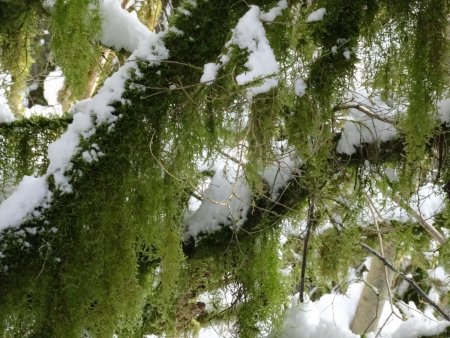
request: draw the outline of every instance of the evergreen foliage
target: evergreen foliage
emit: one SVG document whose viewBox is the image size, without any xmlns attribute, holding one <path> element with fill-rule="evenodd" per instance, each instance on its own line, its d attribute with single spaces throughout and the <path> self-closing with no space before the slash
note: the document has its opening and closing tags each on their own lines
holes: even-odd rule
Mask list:
<svg viewBox="0 0 450 338">
<path fill-rule="evenodd" d="M 243 87 L 236 84 L 235 76 L 248 70 L 248 53 L 229 43 L 233 28 L 250 7 L 244 1 L 183 1 L 187 15 L 175 10 L 168 24 L 183 31 L 183 35 L 170 31 L 162 38 L 171 56 L 157 64 L 139 60 L 137 69 L 131 73 L 122 100 L 114 103 L 115 127 L 99 124 L 91 137 L 83 139 L 68 171 L 74 191 L 66 194 L 58 190 L 52 176 L 48 178 L 54 200 L 45 208 L 40 208 L 20 225 L 0 231 L 0 327 L 5 337 L 141 337 L 149 333 L 172 337 L 198 332 L 199 327 L 215 320 L 232 322 L 235 336 L 256 337 L 280 330 L 289 295 L 299 289 L 301 265 L 298 256 L 307 253 L 307 290 L 313 299 L 338 288 L 345 292 L 349 268 L 357 268 L 366 256 L 360 242 L 376 247 L 381 239 L 388 243 L 396 243 L 398 261 L 407 256 L 412 257 L 409 268 L 425 289 L 431 287 L 425 271 L 440 264 L 450 270 L 450 245 L 448 240 L 435 250 L 440 254 L 426 261 L 422 254 L 430 248 L 430 237 L 418 220 L 367 222 L 361 218 L 361 208 L 373 209 L 373 199 L 380 194 L 394 201 L 397 195 L 407 201 L 417 189 L 432 181 L 442 188 L 448 185 L 448 126 L 439 122 L 436 105 L 448 90 L 448 25 L 449 3 L 445 0 L 408 1 L 336 0 L 292 3 L 274 22 L 263 25 L 280 66 L 278 87 L 249 99 L 247 89 L 264 81 L 261 77 Z M 38 1 L 1 2 L 0 9 L 0 69 L 10 73 L 14 83 L 8 89 L 10 107 L 17 106 L 26 84 L 26 75 L 32 63 L 32 42 L 40 15 L 49 18 L 52 37 L 51 51 L 55 63 L 62 68 L 73 97 L 85 97 L 87 83 L 101 52 L 97 39 L 101 25 L 97 0 L 56 1 L 53 9 L 46 11 Z M 198 168 L 199 161 L 213 161 L 227 149 L 237 149 L 238 158 L 232 158 L 251 187 L 252 200 L 240 230 L 231 216 L 218 232 L 200 234 L 196 239 L 184 237 L 187 225 L 183 221 L 192 195 L 210 173 Z M 8 196 L 24 175 L 44 175 L 48 166 L 47 146 L 62 134 L 72 118 L 33 117 L 0 124 L 0 202 Z M 407 106 L 406 113 L 391 120 L 401 133 L 397 139 L 371 144 L 361 144 L 353 156 L 335 152 L 348 108 L 336 109 L 361 80 L 394 106 Z M 273 145 L 284 142 L 302 161 L 279 192 L 260 175 L 280 157 Z M 234 299 L 230 307 L 206 312 L 196 300 L 200 294 L 218 295 L 227 287 Z M 228 54 L 230 61 L 221 68 L 213 84 L 199 84 L 204 65 Z M 163 6 L 163 2 L 147 1 L 140 14 L 153 28 Z M 448 236 L 449 206 L 436 218 L 435 227 Z M 305 24 L 307 16 L 320 7 L 328 9 L 323 20 Z M 88 164 L 83 157 L 83 152 L 97 147 L 105 155 Z M 295 95 L 292 84 L 300 77 L 304 79 L 308 89 L 304 95 Z M 266 11 L 277 5 L 276 1 L 262 0 L 251 3 Z M 309 245 L 299 225 L 304 220 L 312 225 Z M 402 174 L 397 182 L 385 174 L 390 169 Z M 421 301 L 413 289 L 403 298 Z M 314 205 L 313 220 L 307 206 Z"/>
</svg>

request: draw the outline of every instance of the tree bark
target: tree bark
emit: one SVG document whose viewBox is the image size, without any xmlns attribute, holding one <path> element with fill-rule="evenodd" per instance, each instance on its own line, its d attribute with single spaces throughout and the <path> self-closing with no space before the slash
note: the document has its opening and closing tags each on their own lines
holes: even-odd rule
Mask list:
<svg viewBox="0 0 450 338">
<path fill-rule="evenodd" d="M 389 288 L 392 282 L 393 272 L 387 269 L 382 261 L 374 257 L 372 260 L 370 269 L 366 279 L 366 283 L 363 290 L 351 325 L 351 329 L 353 333 L 361 335 L 365 334 L 369 332 L 373 332 L 377 329 L 380 317 L 385 303 L 388 299 L 388 294 Z M 383 246 L 384 256 L 388 261 L 392 261 L 395 256 L 395 247 L 391 244 L 386 244 Z"/>
</svg>

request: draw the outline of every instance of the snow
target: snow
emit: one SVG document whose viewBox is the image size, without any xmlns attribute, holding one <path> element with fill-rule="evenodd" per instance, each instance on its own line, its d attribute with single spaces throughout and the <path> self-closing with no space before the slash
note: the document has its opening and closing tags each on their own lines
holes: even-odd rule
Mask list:
<svg viewBox="0 0 450 338">
<path fill-rule="evenodd" d="M 277 6 L 274 7 L 267 12 L 261 12 L 260 17 L 261 21 L 268 22 L 273 22 L 276 18 L 276 17 L 281 15 L 283 10 L 287 8 L 288 4 L 287 0 L 282 0 L 277 3 Z"/>
<path fill-rule="evenodd" d="M 280 194 L 282 188 L 286 186 L 289 181 L 293 178 L 295 174 L 299 172 L 299 169 L 303 162 L 297 157 L 294 149 L 289 147 L 283 142 L 279 142 L 274 146 L 274 150 L 277 155 L 277 157 L 273 164 L 264 170 L 262 176 L 269 186 L 269 191 L 271 199 L 275 200 Z"/>
<path fill-rule="evenodd" d="M 46 117 L 57 116 L 62 116 L 64 112 L 63 113 L 62 105 L 58 103 L 59 104 L 57 104 L 53 106 L 44 106 L 37 104 L 34 105 L 30 108 L 25 108 L 24 117 L 28 118 L 32 116 L 42 116 Z"/>
<path fill-rule="evenodd" d="M 445 98 L 447 99 L 442 100 L 439 102 L 438 103 L 438 114 L 441 121 L 447 124 L 450 124 L 450 98 Z"/>
<path fill-rule="evenodd" d="M 15 120 L 15 118 L 11 111 L 10 110 L 9 106 L 6 104 L 4 104 L 0 103 L 0 123 L 11 122 Z"/>
<path fill-rule="evenodd" d="M 344 125 L 340 139 L 337 146 L 337 152 L 349 155 L 356 153 L 356 148 L 365 143 L 371 143 L 387 141 L 396 137 L 397 132 L 393 124 L 369 116 L 365 113 L 357 109 L 351 108 L 347 120 Z M 359 104 L 369 109 L 382 119 L 393 119 L 398 112 L 393 109 L 383 102 L 379 96 L 370 97 L 368 93 L 362 91 L 351 95 L 349 102 Z"/>
<path fill-rule="evenodd" d="M 175 34 L 179 36 L 183 36 L 184 34 L 184 32 L 176 27 L 175 26 L 171 26 L 169 29 L 169 31 L 174 33 Z"/>
<path fill-rule="evenodd" d="M 350 327 L 364 285 L 363 281 L 349 284 L 346 294 L 325 294 L 318 300 L 314 302 L 307 300 L 304 304 L 298 302 L 298 295 L 293 298 L 291 306 L 286 313 L 285 320 L 280 332 L 272 333 L 268 338 L 278 337 L 283 338 L 313 338 L 322 337 L 345 338 L 360 338 L 360 336 L 352 333 Z M 442 332 L 449 326 L 450 322 L 438 320 L 430 313 L 418 310 L 414 303 L 404 304 L 398 302 L 398 307 L 385 302 L 376 333 L 367 333 L 367 338 L 416 338 L 438 334 Z M 402 320 L 402 312 L 406 319 Z"/>
<path fill-rule="evenodd" d="M 261 12 L 259 7 L 255 6 L 251 6 L 245 15 L 241 18 L 233 31 L 233 35 L 231 41 L 232 44 L 237 45 L 240 49 L 245 50 L 249 53 L 248 60 L 245 64 L 247 71 L 237 75 L 236 80 L 239 85 L 244 85 L 259 79 L 263 79 L 261 85 L 253 87 L 247 88 L 247 94 L 250 98 L 258 94 L 264 93 L 278 85 L 278 79 L 275 75 L 278 73 L 279 69 L 278 63 L 267 39 L 264 27 L 261 21 L 260 16 Z"/>
<path fill-rule="evenodd" d="M 399 178 L 394 168 L 388 167 L 384 169 L 384 172 L 389 181 L 395 183 L 399 181 Z"/>
<path fill-rule="evenodd" d="M 437 281 L 443 284 L 448 286 L 449 289 L 450 287 L 450 277 L 445 271 L 442 267 L 436 267 L 438 268 L 428 270 L 428 274 L 429 278 L 433 280 L 433 281 Z"/>
<path fill-rule="evenodd" d="M 191 16 L 191 12 L 188 10 L 184 8 L 180 7 L 179 9 L 178 7 L 178 11 L 182 14 L 186 16 Z"/>
<path fill-rule="evenodd" d="M 8 74 L 4 73 L 0 73 L 0 123 L 11 122 L 15 120 L 15 118 L 11 111 L 9 106 L 7 102 L 6 95 L 4 87 L 9 83 L 11 82 L 11 76 Z"/>
<path fill-rule="evenodd" d="M 100 11 L 102 18 L 102 23 L 100 41 L 103 45 L 111 47 L 117 50 L 124 49 L 130 52 L 132 52 L 137 49 L 140 42 L 148 37 L 150 33 L 148 29 L 138 20 L 136 12 L 132 12 L 130 13 L 121 7 L 121 2 L 118 0 L 104 0 L 100 2 Z"/>
<path fill-rule="evenodd" d="M 130 57 L 130 61 L 137 59 L 148 61 L 152 65 L 159 65 L 161 60 L 166 60 L 169 56 L 169 52 L 165 46 L 162 39 L 166 34 L 163 32 L 156 34 L 151 32 L 148 36 L 140 42 L 138 47 L 133 53 Z"/>
<path fill-rule="evenodd" d="M 320 8 L 310 14 L 307 18 L 306 21 L 308 23 L 315 22 L 323 20 L 323 18 L 326 13 L 326 9 L 324 8 Z"/>
<path fill-rule="evenodd" d="M 328 294 L 324 295 L 317 301 L 313 302 L 308 300 L 303 304 L 299 302 L 297 296 L 294 297 L 290 308 L 287 312 L 285 321 L 282 328 L 282 332 L 270 335 L 270 338 L 278 337 L 287 338 L 315 338 L 322 337 L 345 338 L 356 338 L 360 336 L 351 333 L 350 326 L 351 322 L 357 307 L 359 297 L 362 291 L 363 283 L 356 283 L 349 286 L 347 293 L 345 295 L 339 294 Z"/>
<path fill-rule="evenodd" d="M 297 78 L 294 82 L 294 84 L 295 94 L 300 97 L 301 97 L 305 94 L 307 87 L 306 83 L 305 82 L 302 78 Z"/>
<path fill-rule="evenodd" d="M 228 160 L 225 156 L 221 156 L 207 166 L 209 170 L 213 170 L 214 174 L 207 188 L 202 194 L 202 201 L 198 209 L 194 211 L 188 211 L 185 217 L 185 223 L 187 227 L 185 234 L 185 239 L 195 238 L 202 233 L 211 233 L 220 230 L 223 226 L 227 226 L 238 229 L 245 222 L 247 213 L 252 201 L 251 189 L 245 179 L 242 165 Z"/>
<path fill-rule="evenodd" d="M 46 202 L 50 202 L 52 194 L 48 191 L 47 177 L 45 176 L 39 177 L 25 176 L 21 182 L 16 188 L 12 195 L 0 204 L 0 230 L 4 229 L 4 228 L 18 225 L 28 216 L 34 212 L 36 205 L 42 205 Z"/>
<path fill-rule="evenodd" d="M 232 51 L 231 46 L 235 45 L 248 52 L 248 59 L 244 66 L 249 70 L 236 76 L 236 82 L 240 85 L 245 85 L 261 78 L 262 84 L 258 86 L 247 88 L 247 96 L 251 98 L 256 95 L 267 92 L 278 85 L 278 79 L 277 75 L 279 71 L 278 63 L 268 41 L 264 27 L 263 22 L 270 23 L 286 9 L 288 5 L 286 0 L 281 0 L 272 8 L 267 12 L 262 12 L 258 6 L 252 5 L 248 11 L 241 17 L 236 26 L 232 31 L 232 38 L 225 45 L 228 50 L 228 54 L 221 55 L 217 64 L 209 63 L 205 65 L 205 69 L 200 82 L 205 83 L 215 80 L 216 75 L 220 68 L 228 63 L 230 59 L 230 55 Z"/>
<path fill-rule="evenodd" d="M 44 81 L 44 97 L 49 105 L 52 106 L 58 105 L 58 95 L 59 91 L 63 88 L 64 84 L 64 77 L 61 69 L 58 67 L 53 71 L 48 74 Z"/>
<path fill-rule="evenodd" d="M 351 52 L 347 49 L 345 49 L 343 53 L 343 56 L 346 58 L 344 59 L 350 60 L 351 56 Z"/>
<path fill-rule="evenodd" d="M 214 80 L 215 80 L 219 69 L 220 69 L 220 65 L 219 65 L 215 63 L 208 63 L 204 65 L 204 71 L 202 76 L 200 80 L 201 83 L 204 83 L 208 85 L 212 84 Z"/>
<path fill-rule="evenodd" d="M 411 317 L 401 324 L 397 331 L 390 336 L 393 338 L 417 338 L 419 337 L 436 335 L 442 333 L 450 323 L 441 321 L 439 322 L 424 317 L 420 320 L 416 317 Z M 384 335 L 381 337 L 389 337 Z"/>
<path fill-rule="evenodd" d="M 212 233 L 226 227 L 238 229 L 244 224 L 248 210 L 252 202 L 252 191 L 245 177 L 244 167 L 246 162 L 244 150 L 248 147 L 244 144 L 232 149 L 228 149 L 199 168 L 200 171 L 214 171 L 213 177 L 202 182 L 195 193 L 202 197 L 201 201 L 193 197 L 189 200 L 189 207 L 185 214 L 184 221 L 186 227 L 184 237 L 185 241 L 191 238 L 197 239 L 202 234 Z M 268 185 L 270 198 L 276 200 L 287 183 L 298 173 L 303 162 L 297 156 L 295 150 L 286 143 L 280 141 L 272 145 L 275 156 L 273 163 L 260 172 L 261 177 Z"/>
<path fill-rule="evenodd" d="M 137 59 L 145 60 L 154 65 L 167 58 L 169 54 L 162 41 L 163 33 L 157 34 L 147 31 L 143 33 L 145 26 L 140 23 L 135 16 L 119 8 L 118 1 L 106 0 L 101 5 L 102 11 L 105 21 L 102 25 L 101 41 L 106 44 L 106 40 L 116 48 L 135 48 L 129 59 L 119 70 L 106 80 L 103 86 L 93 98 L 78 102 L 72 109 L 73 120 L 64 133 L 55 141 L 49 145 L 48 150 L 49 165 L 46 174 L 33 180 L 25 177 L 15 192 L 0 204 L 0 210 L 8 210 L 8 214 L 15 214 L 13 218 L 0 217 L 0 229 L 18 224 L 34 209 L 45 203 L 46 197 L 51 195 L 47 185 L 42 183 L 49 177 L 53 176 L 56 188 L 64 193 L 72 193 L 71 178 L 67 173 L 73 166 L 71 159 L 80 152 L 80 138 L 87 139 L 94 135 L 98 125 L 107 124 L 111 131 L 118 117 L 113 114 L 114 110 L 112 104 L 118 101 L 124 103 L 122 96 L 125 89 L 125 84 L 131 71 L 137 70 Z M 103 154 L 89 152 L 89 157 L 86 153 L 82 156 L 87 162 L 91 162 Z M 31 197 L 23 192 L 27 189 L 34 192 Z M 122 25 L 117 25 L 117 18 Z M 129 34 L 136 34 L 133 38 Z"/>
</svg>

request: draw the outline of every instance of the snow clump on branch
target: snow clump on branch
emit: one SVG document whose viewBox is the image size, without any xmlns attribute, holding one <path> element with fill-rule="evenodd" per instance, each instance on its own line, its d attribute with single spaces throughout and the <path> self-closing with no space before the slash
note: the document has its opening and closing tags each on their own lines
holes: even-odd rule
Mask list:
<svg viewBox="0 0 450 338">
<path fill-rule="evenodd" d="M 256 95 L 267 92 L 278 85 L 278 78 L 279 66 L 269 42 L 266 36 L 266 32 L 262 22 L 271 23 L 277 16 L 281 15 L 283 10 L 287 8 L 288 4 L 286 0 L 280 0 L 278 4 L 267 12 L 262 12 L 258 6 L 252 5 L 248 11 L 241 17 L 236 26 L 232 31 L 232 38 L 225 45 L 228 49 L 228 55 L 222 55 L 221 60 L 218 64 L 210 63 L 206 64 L 200 82 L 210 84 L 215 80 L 219 69 L 229 62 L 232 46 L 236 46 L 239 48 L 248 52 L 248 59 L 245 65 L 247 71 L 236 76 L 236 82 L 240 85 L 245 85 L 259 79 L 263 80 L 260 86 L 249 87 L 247 90 L 247 96 L 251 98 Z"/>
<path fill-rule="evenodd" d="M 156 66 L 161 61 L 168 58 L 169 54 L 162 40 L 164 33 L 156 34 L 151 32 L 137 20 L 136 16 L 121 8 L 118 0 L 104 0 L 100 6 L 104 20 L 102 26 L 102 33 L 100 41 L 116 48 L 124 48 L 133 52 L 128 60 L 119 70 L 106 80 L 103 86 L 94 97 L 79 102 L 72 108 L 73 120 L 64 133 L 48 147 L 49 166 L 45 175 L 38 177 L 25 177 L 12 194 L 0 204 L 0 230 L 9 227 L 19 225 L 39 207 L 45 207 L 51 200 L 51 193 L 46 182 L 49 177 L 53 176 L 56 188 L 64 193 L 72 193 L 71 178 L 67 173 L 73 166 L 71 159 L 80 153 L 80 139 L 88 139 L 95 134 L 97 126 L 104 124 L 109 125 L 109 130 L 113 129 L 118 117 L 114 113 L 113 102 L 126 102 L 121 98 L 125 90 L 125 83 L 129 78 L 131 70 L 138 71 L 137 60 L 145 60 Z M 90 162 L 91 158 L 84 155 L 84 159 Z M 16 217 L 8 217 L 12 212 Z M 34 198 L 29 198 L 31 193 Z M 96 150 L 101 154 L 100 149 Z M 116 24 L 120 21 L 120 26 Z"/>
</svg>

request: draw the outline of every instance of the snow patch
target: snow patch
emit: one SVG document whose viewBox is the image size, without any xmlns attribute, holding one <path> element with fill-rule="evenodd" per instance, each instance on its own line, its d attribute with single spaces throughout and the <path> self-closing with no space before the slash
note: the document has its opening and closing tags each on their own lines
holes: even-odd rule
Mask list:
<svg viewBox="0 0 450 338">
<path fill-rule="evenodd" d="M 245 64 L 248 71 L 237 75 L 236 80 L 239 85 L 245 85 L 258 79 L 262 80 L 262 85 L 248 88 L 247 95 L 250 98 L 258 94 L 266 92 L 278 85 L 278 77 L 275 75 L 279 72 L 279 67 L 266 35 L 262 22 L 270 23 L 278 16 L 282 14 L 282 11 L 288 7 L 287 0 L 280 0 L 277 5 L 267 12 L 262 12 L 258 6 L 252 5 L 250 8 L 238 22 L 236 26 L 232 31 L 232 38 L 225 45 L 228 50 L 228 54 L 221 55 L 217 64 L 213 68 L 212 64 L 206 64 L 202 78 L 201 83 L 209 82 L 206 79 L 214 80 L 216 75 L 212 76 L 218 72 L 222 66 L 226 65 L 230 61 L 231 45 L 237 45 L 240 49 L 248 51 L 248 60 Z"/>
<path fill-rule="evenodd" d="M 219 65 L 215 63 L 208 63 L 204 65 L 204 70 L 200 80 L 200 83 L 204 83 L 208 85 L 211 85 L 216 78 L 219 68 L 220 70 L 220 65 Z"/>
<path fill-rule="evenodd" d="M 383 119 L 393 119 L 398 112 L 394 110 L 390 107 L 377 96 L 370 99 L 368 93 L 363 92 L 354 94 L 350 99 L 349 102 L 357 104 L 367 108 L 380 117 L 380 119 L 376 119 L 357 109 L 353 108 L 349 109 L 349 114 L 343 128 L 341 136 L 337 146 L 337 152 L 350 155 L 356 153 L 356 148 L 365 143 L 371 143 L 388 141 L 396 137 L 397 133 L 396 128 L 390 123 L 383 121 Z"/>
<path fill-rule="evenodd" d="M 53 71 L 48 74 L 44 81 L 44 97 L 49 105 L 52 106 L 58 105 L 58 94 L 64 85 L 64 76 L 61 69 L 58 67 Z"/>
<path fill-rule="evenodd" d="M 179 36 L 183 36 L 184 34 L 184 32 L 176 27 L 174 26 L 173 26 L 169 28 L 169 31 L 174 33 L 175 34 Z"/>
<path fill-rule="evenodd" d="M 71 159 L 80 152 L 80 138 L 86 139 L 95 134 L 97 125 L 107 124 L 112 131 L 114 123 L 119 117 L 114 114 L 113 102 L 119 102 L 126 103 L 122 98 L 125 88 L 125 84 L 129 77 L 131 71 L 137 71 L 137 59 L 145 60 L 154 65 L 167 58 L 169 54 L 162 41 L 163 33 L 156 34 L 146 30 L 145 26 L 137 22 L 137 18 L 120 8 L 117 1 L 106 0 L 101 4 L 106 23 L 103 26 L 102 42 L 108 41 L 117 48 L 123 48 L 136 49 L 125 64 L 115 73 L 105 81 L 104 85 L 94 97 L 79 102 L 72 107 L 73 120 L 64 133 L 55 141 L 48 146 L 48 153 L 49 165 L 44 176 L 32 179 L 25 177 L 15 192 L 0 204 L 0 209 L 4 213 L 8 210 L 14 217 L 0 215 L 0 228 L 17 225 L 33 210 L 43 205 L 51 194 L 46 183 L 44 184 L 49 176 L 53 175 L 56 188 L 62 192 L 69 193 L 73 191 L 70 182 L 71 178 L 67 173 L 73 166 Z M 81 154 L 85 161 L 91 162 L 99 158 L 103 153 L 91 150 L 87 153 Z M 115 20 L 121 17 L 120 31 L 116 31 L 118 27 Z M 142 32 L 145 27 L 146 33 Z M 130 34 L 135 36 L 131 39 Z M 131 41 L 126 41 L 129 37 Z"/>
<path fill-rule="evenodd" d="M 321 21 L 326 13 L 326 9 L 324 8 L 320 8 L 315 11 L 309 14 L 309 15 L 306 20 L 307 23 Z"/>
<path fill-rule="evenodd" d="M 359 282 L 350 284 L 346 294 L 325 294 L 318 301 L 312 302 L 308 300 L 304 303 L 299 303 L 297 296 L 294 297 L 291 306 L 287 311 L 281 332 L 273 333 L 267 338 L 281 337 L 286 338 L 313 338 L 322 337 L 345 338 L 360 338 L 360 336 L 351 332 L 350 328 L 363 287 L 364 283 Z M 441 333 L 449 326 L 450 322 L 437 320 L 431 313 L 419 311 L 413 301 L 407 305 L 400 302 L 397 307 L 386 302 L 383 307 L 377 331 L 367 334 L 367 338 L 417 338 L 423 336 L 435 335 Z M 402 321 L 402 312 L 407 319 Z"/>
<path fill-rule="evenodd" d="M 300 97 L 301 97 L 306 94 L 307 85 L 303 79 L 301 78 L 297 78 L 294 82 L 294 84 L 295 94 Z"/>
<path fill-rule="evenodd" d="M 245 85 L 258 79 L 262 79 L 262 84 L 254 87 L 248 88 L 247 94 L 250 98 L 258 94 L 264 93 L 278 85 L 278 78 L 276 75 L 279 70 L 278 63 L 267 39 L 264 27 L 261 21 L 260 16 L 261 12 L 259 7 L 255 6 L 250 6 L 250 8 L 246 13 L 239 21 L 233 32 L 231 43 L 238 46 L 240 49 L 245 50 L 249 53 L 248 60 L 244 66 L 249 70 L 236 76 L 236 80 L 239 85 Z"/>
<path fill-rule="evenodd" d="M 279 196 L 282 188 L 286 186 L 289 181 L 293 178 L 296 173 L 299 173 L 299 169 L 303 162 L 297 157 L 294 149 L 289 147 L 283 142 L 279 142 L 274 147 L 274 151 L 277 156 L 277 158 L 272 165 L 265 169 L 262 175 L 264 179 L 269 185 L 269 190 L 270 196 L 274 201 Z"/>
<path fill-rule="evenodd" d="M 351 56 L 351 52 L 347 49 L 345 49 L 343 53 L 343 56 L 346 58 L 344 59 L 350 60 Z"/>
<path fill-rule="evenodd" d="M 12 195 L 0 204 L 0 230 L 4 229 L 4 228 L 18 225 L 28 216 L 34 212 L 36 205 L 42 205 L 51 200 L 52 194 L 48 189 L 47 176 L 37 177 L 25 176 L 18 186 L 17 186 Z"/>
<path fill-rule="evenodd" d="M 9 106 L 6 104 L 4 104 L 0 103 L 0 123 L 6 123 L 11 122 L 15 120 L 15 118 L 11 111 L 10 110 Z"/>
<path fill-rule="evenodd" d="M 209 170 L 213 170 L 214 174 L 208 186 L 202 194 L 202 200 L 200 205 L 196 211 L 188 211 L 185 216 L 185 222 L 187 229 L 185 233 L 185 239 L 195 238 L 202 233 L 212 233 L 219 230 L 225 226 L 237 229 L 242 226 L 246 219 L 246 215 L 252 201 L 251 189 L 245 179 L 243 166 L 232 161 L 227 161 L 227 157 L 221 156 L 208 166 Z"/>
<path fill-rule="evenodd" d="M 282 0 L 277 3 L 277 6 L 274 7 L 267 12 L 261 12 L 260 17 L 261 21 L 266 22 L 273 22 L 276 18 L 276 17 L 281 15 L 283 10 L 287 8 L 288 4 L 287 0 Z"/>
<path fill-rule="evenodd" d="M 140 42 L 148 37 L 150 33 L 148 29 L 138 19 L 136 12 L 129 12 L 121 7 L 121 2 L 118 0 L 104 0 L 100 2 L 100 10 L 102 18 L 102 23 L 100 40 L 102 44 L 113 48 L 117 50 L 124 49 L 130 52 L 132 52 L 137 49 Z"/>
<path fill-rule="evenodd" d="M 359 336 L 352 333 L 350 329 L 350 324 L 356 310 L 357 305 L 363 286 L 363 282 L 350 285 L 346 294 L 327 294 L 321 297 L 318 301 L 314 302 L 308 300 L 302 305 L 295 296 L 290 308 L 287 312 L 282 331 L 279 335 L 269 335 L 270 338 L 279 337 L 288 338 L 315 338 L 322 337 L 345 338 L 358 338 Z"/>
</svg>

